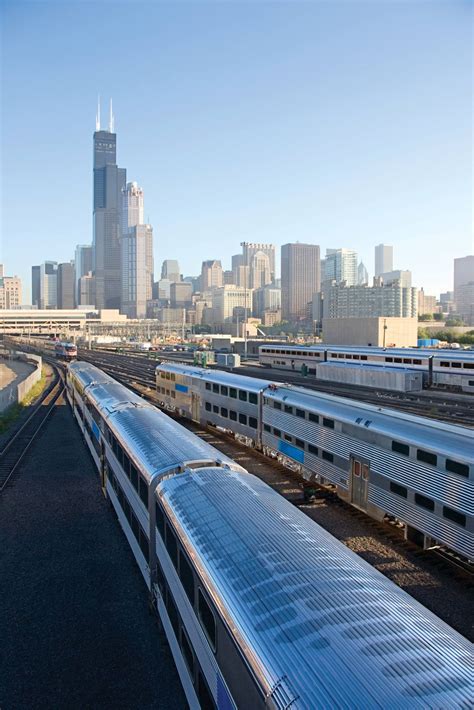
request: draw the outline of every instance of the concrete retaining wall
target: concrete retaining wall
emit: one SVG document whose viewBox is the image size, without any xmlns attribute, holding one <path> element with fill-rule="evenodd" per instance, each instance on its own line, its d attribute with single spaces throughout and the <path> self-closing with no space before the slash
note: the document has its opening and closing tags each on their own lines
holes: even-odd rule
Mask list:
<svg viewBox="0 0 474 710">
<path fill-rule="evenodd" d="M 35 368 L 33 372 L 18 383 L 16 379 L 0 391 L 0 413 L 5 411 L 6 409 L 14 404 L 21 403 L 30 391 L 33 386 L 41 379 L 42 369 L 42 360 L 41 356 L 34 355 L 21 352 L 13 352 L 7 351 L 9 359 L 19 360 L 25 362 L 34 366 Z M 7 355 L 1 352 L 1 356 L 5 357 Z"/>
</svg>

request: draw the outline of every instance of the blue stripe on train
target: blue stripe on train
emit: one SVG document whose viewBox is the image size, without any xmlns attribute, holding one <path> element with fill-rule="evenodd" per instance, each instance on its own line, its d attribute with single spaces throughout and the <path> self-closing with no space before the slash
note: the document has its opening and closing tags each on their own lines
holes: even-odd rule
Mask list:
<svg viewBox="0 0 474 710">
<path fill-rule="evenodd" d="M 187 393 L 188 391 L 188 387 L 184 385 L 178 384 L 176 384 L 175 387 L 176 391 L 181 391 L 179 392 Z"/>
<path fill-rule="evenodd" d="M 93 434 L 94 434 L 98 442 L 99 441 L 100 443 L 100 432 L 99 428 L 95 422 L 95 421 L 92 420 L 92 426 L 91 426 Z"/>
<path fill-rule="evenodd" d="M 304 463 L 304 451 L 292 445 L 285 441 L 281 440 L 280 439 L 278 448 L 280 452 L 293 459 L 301 463 Z"/>
</svg>

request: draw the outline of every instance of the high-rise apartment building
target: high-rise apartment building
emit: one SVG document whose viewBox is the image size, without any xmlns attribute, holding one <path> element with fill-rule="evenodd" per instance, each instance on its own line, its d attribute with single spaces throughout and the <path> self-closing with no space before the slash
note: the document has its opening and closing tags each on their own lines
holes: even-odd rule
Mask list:
<svg viewBox="0 0 474 710">
<path fill-rule="evenodd" d="M 74 309 L 76 301 L 75 290 L 75 279 L 74 262 L 68 262 L 66 263 L 59 263 L 57 271 L 57 308 L 62 309 Z"/>
<path fill-rule="evenodd" d="M 202 262 L 201 279 L 201 292 L 209 291 L 217 288 L 221 288 L 224 284 L 222 264 L 220 260 L 208 260 Z"/>
<path fill-rule="evenodd" d="M 418 292 L 418 315 L 432 314 L 438 311 L 437 300 L 435 296 L 427 295 L 422 287 Z"/>
<path fill-rule="evenodd" d="M 80 286 L 79 281 L 81 277 L 87 275 L 93 271 L 93 249 L 92 245 L 77 245 L 75 251 L 75 256 L 74 263 L 75 271 L 76 289 L 75 298 L 78 305 L 81 303 L 80 296 Z M 91 303 L 87 301 L 87 305 L 91 305 Z"/>
<path fill-rule="evenodd" d="M 122 191 L 122 230 L 125 234 L 130 228 L 144 223 L 144 196 L 143 189 L 139 187 L 137 182 L 129 182 Z"/>
<path fill-rule="evenodd" d="M 382 244 L 380 244 L 375 247 L 375 277 L 379 277 L 384 273 L 391 272 L 393 269 L 393 246 L 389 246 Z"/>
<path fill-rule="evenodd" d="M 178 260 L 168 260 L 163 261 L 162 265 L 161 274 L 161 279 L 166 279 L 172 282 L 181 282 L 181 277 L 179 265 Z"/>
<path fill-rule="evenodd" d="M 33 306 L 40 308 L 41 288 L 41 265 L 36 265 L 32 267 L 32 291 L 31 302 Z"/>
<path fill-rule="evenodd" d="M 172 282 L 170 288 L 170 299 L 172 308 L 189 308 L 192 303 L 192 283 L 184 282 Z"/>
<path fill-rule="evenodd" d="M 376 277 L 376 282 L 379 282 L 381 279 L 381 283 L 386 286 L 391 285 L 397 283 L 401 286 L 409 289 L 412 285 L 412 272 L 409 270 L 394 270 L 389 272 L 385 272 Z"/>
<path fill-rule="evenodd" d="M 4 276 L 3 265 L 0 265 L 0 309 L 12 309 L 20 307 L 22 304 L 22 284 L 21 279 L 17 276 Z"/>
<path fill-rule="evenodd" d="M 337 249 L 326 249 L 324 282 L 330 282 L 334 281 L 338 284 L 343 282 L 348 286 L 357 285 L 358 275 L 358 262 L 357 253 L 350 249 L 341 248 Z"/>
<path fill-rule="evenodd" d="M 474 255 L 468 255 L 468 256 L 454 259 L 454 304 L 456 314 L 460 316 L 467 325 L 474 325 Z"/>
<path fill-rule="evenodd" d="M 311 244 L 290 243 L 282 246 L 281 251 L 281 288 L 282 318 L 291 322 L 306 319 L 308 312 L 308 304 L 312 302 L 314 293 L 320 292 L 320 250 L 319 246 Z"/>
<path fill-rule="evenodd" d="M 121 312 L 131 318 L 146 318 L 147 302 L 152 299 L 153 276 L 153 230 L 151 225 L 138 225 L 128 229 L 127 233 L 123 234 L 121 242 L 121 262 L 122 266 L 121 293 Z"/>
<path fill-rule="evenodd" d="M 116 160 L 116 134 L 114 130 L 114 120 L 111 107 L 108 130 L 100 130 L 100 108 L 98 112 L 94 136 L 93 165 L 94 186 L 93 195 L 93 221 L 94 225 L 93 242 L 96 297 L 96 306 L 101 309 L 116 309 L 120 308 L 121 288 L 121 248 L 120 243 L 122 231 L 122 206 L 123 192 L 126 182 L 126 170 L 118 167 Z"/>
<path fill-rule="evenodd" d="M 281 311 L 281 289 L 277 288 L 270 284 L 253 291 L 253 315 L 259 318 L 263 318 L 266 311 L 272 312 Z"/>
<path fill-rule="evenodd" d="M 324 292 L 324 319 L 345 318 L 392 317 L 398 317 L 413 318 L 417 316 L 417 289 L 403 286 L 397 283 L 389 286 L 379 285 L 373 287 L 359 286 L 353 286 L 349 287 L 341 284 L 325 285 Z"/>
<path fill-rule="evenodd" d="M 275 275 L 275 246 L 270 244 L 242 242 L 242 265 L 248 268 L 249 283 L 243 285 L 254 289 L 259 288 L 271 283 L 274 279 Z"/>
<path fill-rule="evenodd" d="M 460 286 L 467 284 L 474 281 L 474 255 L 470 255 L 463 257 L 454 259 L 454 285 L 455 299 L 456 297 L 456 289 Z"/>
<path fill-rule="evenodd" d="M 244 287 L 236 287 L 232 285 L 227 285 L 220 288 L 216 289 L 213 295 L 213 322 L 216 326 L 231 322 L 235 322 L 238 317 L 242 323 L 252 310 L 252 290 Z"/>
</svg>

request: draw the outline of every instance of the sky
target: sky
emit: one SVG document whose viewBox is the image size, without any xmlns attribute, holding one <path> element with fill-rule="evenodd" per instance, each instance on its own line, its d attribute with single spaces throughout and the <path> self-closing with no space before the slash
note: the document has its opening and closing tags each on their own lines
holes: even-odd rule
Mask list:
<svg viewBox="0 0 474 710">
<path fill-rule="evenodd" d="M 394 245 L 394 267 L 413 270 L 413 284 L 434 295 L 452 288 L 453 258 L 473 253 L 472 101 L 473 97 L 473 8 L 471 0 L 279 2 L 155 2 L 99 1 L 29 2 L 0 0 L 1 48 L 1 258 L 7 274 L 23 277 L 25 303 L 30 303 L 31 265 L 50 259 L 64 262 L 73 258 L 75 245 L 92 242 L 92 138 L 99 92 L 104 116 L 109 97 L 113 97 L 119 166 L 127 168 L 127 180 L 137 180 L 145 192 L 145 218 L 154 226 L 155 278 L 164 259 L 177 257 L 184 275 L 197 275 L 203 259 L 220 258 L 226 269 L 243 240 L 282 244 L 298 241 L 319 244 L 324 255 L 326 248 L 354 248 L 373 276 L 375 244 Z"/>
</svg>

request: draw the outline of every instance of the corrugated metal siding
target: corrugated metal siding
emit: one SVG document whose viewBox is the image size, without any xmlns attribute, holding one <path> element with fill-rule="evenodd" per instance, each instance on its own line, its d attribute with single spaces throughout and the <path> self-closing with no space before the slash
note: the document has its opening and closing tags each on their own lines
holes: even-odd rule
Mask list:
<svg viewBox="0 0 474 710">
<path fill-rule="evenodd" d="M 297 696 L 293 708 L 365 707 L 456 707 L 469 704 L 471 688 L 470 644 L 454 631 L 261 482 L 250 475 L 201 470 L 163 481 L 159 489 L 160 495 L 173 510 L 183 534 L 192 546 L 196 559 L 205 571 L 210 595 L 226 610 L 236 631 L 250 648 L 254 659 L 270 687 L 286 675 Z"/>
</svg>

